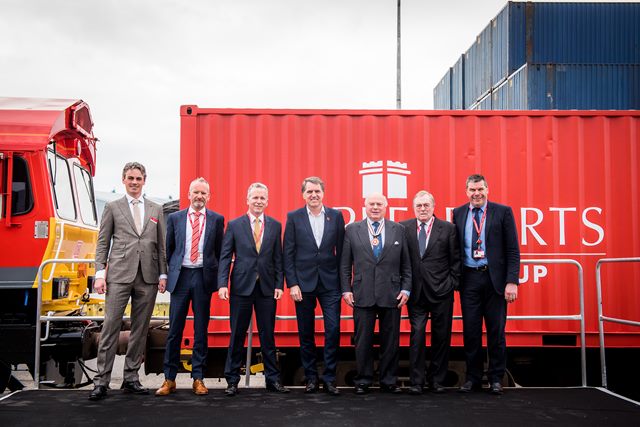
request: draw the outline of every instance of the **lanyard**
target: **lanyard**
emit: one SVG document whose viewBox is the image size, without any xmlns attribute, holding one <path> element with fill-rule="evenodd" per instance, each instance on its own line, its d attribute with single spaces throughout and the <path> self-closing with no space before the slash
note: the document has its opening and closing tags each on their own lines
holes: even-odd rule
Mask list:
<svg viewBox="0 0 640 427">
<path fill-rule="evenodd" d="M 485 207 L 481 220 L 480 224 L 478 225 L 475 219 L 475 216 L 472 211 L 472 216 L 473 224 L 478 235 L 478 239 L 476 243 L 481 246 L 482 242 L 480 236 L 485 223 L 487 212 L 487 207 Z"/>
</svg>

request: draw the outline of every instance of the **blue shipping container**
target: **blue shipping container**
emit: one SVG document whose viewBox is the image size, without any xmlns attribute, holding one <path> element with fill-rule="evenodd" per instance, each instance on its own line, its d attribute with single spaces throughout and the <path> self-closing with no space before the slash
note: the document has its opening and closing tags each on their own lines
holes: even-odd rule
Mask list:
<svg viewBox="0 0 640 427">
<path fill-rule="evenodd" d="M 476 39 L 475 43 L 469 48 L 465 54 L 464 65 L 464 78 L 465 108 L 468 108 L 487 93 L 492 88 L 491 67 L 491 24 L 489 24 Z"/>
<path fill-rule="evenodd" d="M 606 110 L 619 110 L 640 109 L 640 65 L 584 64 L 527 64 L 507 79 L 505 83 L 496 88 L 493 93 L 493 109 L 520 110 L 547 110 L 551 109 L 566 110 L 574 109 L 585 110 L 595 109 Z"/>
<path fill-rule="evenodd" d="M 444 110 L 448 110 L 452 109 L 451 102 L 451 74 L 452 72 L 450 67 L 447 72 L 434 89 L 434 109 Z"/>
<path fill-rule="evenodd" d="M 492 63 L 492 86 L 498 85 L 509 75 L 526 63 L 585 64 L 640 64 L 640 3 L 557 3 L 509 2 L 492 21 L 491 41 L 492 53 L 491 58 L 484 58 Z"/>
<path fill-rule="evenodd" d="M 463 110 L 465 106 L 464 86 L 465 82 L 464 67 L 464 55 L 461 56 L 451 69 L 451 109 L 456 110 Z"/>
</svg>

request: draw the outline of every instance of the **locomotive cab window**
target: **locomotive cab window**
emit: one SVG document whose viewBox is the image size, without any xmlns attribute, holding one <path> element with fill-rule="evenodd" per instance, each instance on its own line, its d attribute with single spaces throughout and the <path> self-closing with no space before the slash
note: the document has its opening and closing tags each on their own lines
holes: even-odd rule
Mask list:
<svg viewBox="0 0 640 427">
<path fill-rule="evenodd" d="M 3 159 L 1 169 L 3 178 L 5 181 L 9 170 L 9 162 L 12 161 L 11 196 L 11 205 L 10 210 L 12 216 L 24 215 L 32 210 L 34 203 L 30 176 L 27 162 L 23 157 L 15 156 L 13 158 Z M 3 200 L 2 213 L 5 217 L 6 211 L 9 207 L 4 205 L 8 200 L 6 198 Z"/>
<path fill-rule="evenodd" d="M 80 211 L 80 214 L 83 222 L 88 225 L 97 226 L 97 216 L 91 176 L 87 170 L 76 164 L 73 168 L 74 172 L 74 176 L 76 184 Z"/>
<path fill-rule="evenodd" d="M 69 167 L 67 160 L 63 157 L 55 154 L 49 150 L 48 157 L 50 174 L 53 190 L 54 203 L 58 214 L 61 218 L 72 220 L 77 219 L 75 203 L 73 195 L 73 189 Z"/>
</svg>

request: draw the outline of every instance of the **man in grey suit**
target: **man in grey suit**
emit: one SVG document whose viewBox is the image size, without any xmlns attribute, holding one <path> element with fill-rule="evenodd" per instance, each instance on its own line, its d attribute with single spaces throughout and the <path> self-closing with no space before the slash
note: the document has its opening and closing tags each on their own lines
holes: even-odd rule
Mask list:
<svg viewBox="0 0 640 427">
<path fill-rule="evenodd" d="M 157 291 L 165 292 L 166 282 L 165 234 L 162 207 L 142 197 L 142 190 L 146 180 L 146 169 L 141 163 L 131 162 L 123 167 L 122 180 L 127 194 L 122 198 L 108 203 L 102 215 L 96 251 L 96 277 L 93 289 L 100 294 L 107 292 L 105 299 L 105 316 L 98 351 L 97 367 L 98 372 L 94 379 L 94 388 L 88 400 L 99 400 L 106 397 L 117 347 L 124 311 L 131 297 L 131 329 L 127 350 L 123 375 L 124 382 L 121 387 L 126 392 L 138 394 L 148 394 L 148 390 L 140 384 L 138 374 L 142 361 L 150 319 L 153 311 Z"/>
<path fill-rule="evenodd" d="M 453 314 L 454 290 L 458 288 L 460 273 L 460 256 L 456 229 L 453 224 L 436 218 L 434 214 L 435 200 L 431 194 L 424 190 L 417 193 L 413 201 L 415 217 L 400 223 L 405 227 L 409 251 L 411 255 L 413 285 L 408 303 L 409 318 L 411 326 L 410 345 L 410 376 L 411 386 L 408 393 L 415 395 L 421 394 L 425 384 L 426 323 L 431 317 L 431 358 L 426 378 L 430 390 L 435 393 L 442 393 L 446 390 L 442 384 L 447 375 Z"/>
<path fill-rule="evenodd" d="M 381 194 L 371 194 L 365 198 L 366 218 L 362 221 L 351 224 L 346 228 L 340 269 L 343 298 L 348 305 L 354 308 L 355 346 L 357 372 L 355 392 L 360 395 L 367 394 L 373 381 L 373 342 L 376 316 L 379 320 L 380 346 L 379 382 L 382 392 L 401 393 L 401 389 L 396 385 L 397 377 L 401 311 L 401 307 L 409 300 L 411 285 L 411 264 L 403 225 L 384 219 L 388 200 Z"/>
</svg>

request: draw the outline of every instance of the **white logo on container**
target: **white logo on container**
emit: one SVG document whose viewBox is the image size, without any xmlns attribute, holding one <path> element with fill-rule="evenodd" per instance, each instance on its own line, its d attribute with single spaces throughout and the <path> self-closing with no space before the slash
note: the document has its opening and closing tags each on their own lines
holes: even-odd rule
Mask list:
<svg viewBox="0 0 640 427">
<path fill-rule="evenodd" d="M 366 197 L 370 193 L 381 193 L 386 195 L 388 199 L 407 199 L 407 176 L 412 173 L 407 168 L 407 163 L 403 163 L 399 161 L 386 160 L 386 166 L 384 160 L 377 160 L 379 161 L 362 162 L 362 168 L 359 172 L 362 177 L 362 197 Z"/>
</svg>

